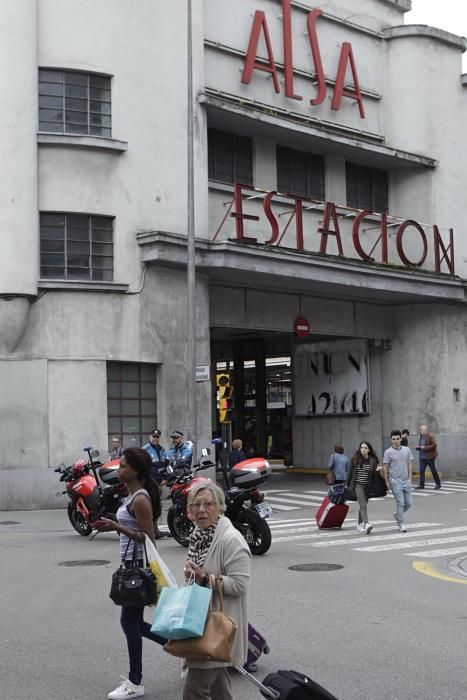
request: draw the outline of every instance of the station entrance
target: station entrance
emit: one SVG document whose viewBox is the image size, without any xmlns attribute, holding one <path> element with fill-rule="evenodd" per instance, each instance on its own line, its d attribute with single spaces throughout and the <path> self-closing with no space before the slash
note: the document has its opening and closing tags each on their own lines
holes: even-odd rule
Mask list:
<svg viewBox="0 0 467 700">
<path fill-rule="evenodd" d="M 241 438 L 247 457 L 261 455 L 274 459 L 283 460 L 286 465 L 292 463 L 293 450 L 292 437 L 292 373 L 291 360 L 293 336 L 274 333 L 263 333 L 260 337 L 253 333 L 214 328 L 211 334 L 211 354 L 213 370 L 213 431 L 224 438 L 230 447 L 232 439 Z"/>
</svg>

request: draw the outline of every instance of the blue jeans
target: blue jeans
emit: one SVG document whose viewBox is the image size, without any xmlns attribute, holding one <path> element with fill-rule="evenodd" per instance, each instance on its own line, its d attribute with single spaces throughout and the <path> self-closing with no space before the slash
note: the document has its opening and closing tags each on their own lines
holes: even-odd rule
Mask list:
<svg viewBox="0 0 467 700">
<path fill-rule="evenodd" d="M 391 488 L 396 504 L 396 508 L 395 517 L 397 522 L 400 526 L 404 524 L 404 514 L 412 505 L 412 483 L 408 480 L 403 482 L 395 481 L 390 481 Z"/>
<path fill-rule="evenodd" d="M 150 631 L 151 625 L 144 621 L 144 607 L 122 607 L 120 621 L 127 640 L 130 670 L 129 675 L 129 680 L 136 685 L 140 685 L 142 680 L 142 638 L 144 637 L 153 641 L 161 645 L 165 644 L 167 640 L 160 637 Z"/>
</svg>

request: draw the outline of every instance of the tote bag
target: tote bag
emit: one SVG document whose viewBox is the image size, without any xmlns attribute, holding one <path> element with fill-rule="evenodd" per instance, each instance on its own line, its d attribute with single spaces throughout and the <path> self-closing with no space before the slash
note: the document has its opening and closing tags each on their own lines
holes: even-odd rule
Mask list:
<svg viewBox="0 0 467 700">
<path fill-rule="evenodd" d="M 151 631 L 161 637 L 171 640 L 179 640 L 201 636 L 204 630 L 212 594 L 212 590 L 195 583 L 178 588 L 164 587 L 161 592 L 155 612 Z"/>
<path fill-rule="evenodd" d="M 214 583 L 211 579 L 211 585 L 215 586 L 219 601 L 219 611 L 214 611 L 211 604 L 203 635 L 194 639 L 173 640 L 166 643 L 162 649 L 168 653 L 174 656 L 183 658 L 193 662 L 217 662 L 232 663 L 232 650 L 238 625 L 232 618 L 225 615 L 223 611 L 223 597 L 219 582 L 216 578 Z"/>
</svg>

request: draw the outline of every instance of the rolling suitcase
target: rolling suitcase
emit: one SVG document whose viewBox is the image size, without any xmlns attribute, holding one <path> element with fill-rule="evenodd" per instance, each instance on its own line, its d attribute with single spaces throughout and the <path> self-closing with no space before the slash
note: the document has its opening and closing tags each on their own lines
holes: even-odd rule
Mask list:
<svg viewBox="0 0 467 700">
<path fill-rule="evenodd" d="M 271 651 L 265 639 L 251 624 L 248 624 L 248 653 L 246 662 L 244 667 L 247 671 L 254 672 L 257 670 L 256 662 L 263 653 L 267 654 Z"/>
<path fill-rule="evenodd" d="M 343 504 L 337 505 L 331 502 L 329 498 L 326 497 L 316 513 L 316 521 L 319 529 L 334 528 L 341 528 L 349 509 L 349 505 Z"/>
<path fill-rule="evenodd" d="M 244 669 L 239 667 L 235 667 L 237 671 L 247 678 L 249 681 L 259 688 L 262 695 L 275 700 L 338 700 L 336 697 L 320 685 L 308 677 L 298 672 L 292 670 L 288 671 L 284 670 L 280 670 L 274 673 L 268 674 L 262 683 L 252 676 Z"/>
</svg>

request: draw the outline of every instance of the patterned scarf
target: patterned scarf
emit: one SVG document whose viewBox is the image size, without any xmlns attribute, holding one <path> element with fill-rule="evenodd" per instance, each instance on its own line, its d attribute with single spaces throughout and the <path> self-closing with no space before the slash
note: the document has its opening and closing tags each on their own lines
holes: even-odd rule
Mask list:
<svg viewBox="0 0 467 700">
<path fill-rule="evenodd" d="M 187 558 L 190 561 L 202 567 L 206 559 L 210 546 L 211 546 L 219 519 L 215 523 L 206 529 L 202 529 L 196 526 L 191 535 Z"/>
</svg>

